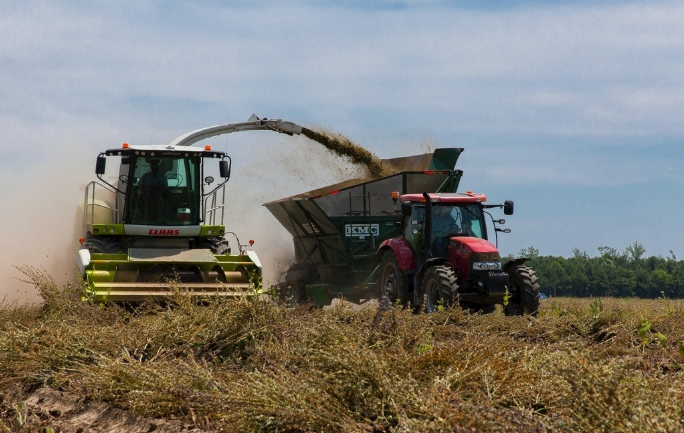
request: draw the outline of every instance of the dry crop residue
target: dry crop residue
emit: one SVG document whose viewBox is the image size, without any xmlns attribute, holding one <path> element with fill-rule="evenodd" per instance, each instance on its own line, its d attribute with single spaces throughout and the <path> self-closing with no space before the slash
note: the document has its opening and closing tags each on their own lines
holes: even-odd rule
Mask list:
<svg viewBox="0 0 684 433">
<path fill-rule="evenodd" d="M 368 172 L 370 178 L 377 178 L 393 174 L 396 170 L 392 166 L 361 146 L 353 142 L 346 136 L 328 131 L 314 130 L 303 127 L 302 134 L 311 139 L 321 144 L 334 153 L 341 156 L 346 157 L 354 163 L 365 167 Z"/>
</svg>

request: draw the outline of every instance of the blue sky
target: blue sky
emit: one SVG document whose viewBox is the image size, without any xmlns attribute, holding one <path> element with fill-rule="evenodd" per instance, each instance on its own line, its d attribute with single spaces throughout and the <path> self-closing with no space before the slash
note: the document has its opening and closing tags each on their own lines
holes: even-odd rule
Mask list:
<svg viewBox="0 0 684 433">
<path fill-rule="evenodd" d="M 124 142 L 165 143 L 190 130 L 221 123 L 246 120 L 252 113 L 339 131 L 384 158 L 420 153 L 427 147 L 465 147 L 458 167 L 466 172 L 461 186 L 486 193 L 492 201 L 515 200 L 517 214 L 506 219 L 513 233 L 499 239 L 502 252 L 513 253 L 532 244 L 544 254 L 570 256 L 574 247 L 594 255 L 604 244 L 621 250 L 633 241 L 641 241 L 648 254 L 667 255 L 670 249 L 684 259 L 684 236 L 680 230 L 684 121 L 684 5 L 678 2 L 382 1 L 143 2 L 0 1 L 0 176 L 5 185 L 17 185 L 0 194 L 0 207 L 20 210 L 5 219 L 1 263 L 72 263 L 71 253 L 37 259 L 21 235 L 39 228 L 51 250 L 73 248 L 72 222 L 83 184 L 91 180 L 96 153 Z M 260 203 L 342 180 L 352 169 L 336 165 L 310 142 L 262 133 L 218 138 L 214 143 L 233 154 L 235 207 L 231 212 L 237 231 L 247 237 L 258 231 L 256 249 L 288 248 L 290 242 Z M 323 167 L 302 168 L 302 161 L 316 162 Z"/>
</svg>

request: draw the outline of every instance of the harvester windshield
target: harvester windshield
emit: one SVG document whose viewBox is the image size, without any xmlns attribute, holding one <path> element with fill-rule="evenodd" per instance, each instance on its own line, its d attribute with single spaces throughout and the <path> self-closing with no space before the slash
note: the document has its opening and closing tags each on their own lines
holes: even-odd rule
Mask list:
<svg viewBox="0 0 684 433">
<path fill-rule="evenodd" d="M 200 157 L 160 157 L 154 158 L 139 156 L 131 156 L 127 164 L 122 164 L 129 167 L 129 173 L 125 173 L 129 180 L 127 187 L 127 204 L 124 216 L 124 223 L 129 224 L 168 226 L 197 225 L 200 219 L 199 199 L 200 189 Z"/>
</svg>

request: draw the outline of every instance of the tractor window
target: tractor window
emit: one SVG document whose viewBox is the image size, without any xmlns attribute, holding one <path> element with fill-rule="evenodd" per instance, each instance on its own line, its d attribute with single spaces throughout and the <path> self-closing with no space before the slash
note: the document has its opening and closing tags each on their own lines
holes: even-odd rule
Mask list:
<svg viewBox="0 0 684 433">
<path fill-rule="evenodd" d="M 446 256 L 447 248 L 450 238 L 454 236 L 462 236 L 483 238 L 484 229 L 483 231 L 484 220 L 482 211 L 479 205 L 475 204 L 433 204 L 432 209 L 432 239 L 432 252 L 434 256 L 441 257 Z"/>
<path fill-rule="evenodd" d="M 413 247 L 416 252 L 422 251 L 423 235 L 423 227 L 425 215 L 425 209 L 424 205 L 414 205 L 413 208 L 412 213 L 408 218 L 408 225 L 407 223 L 408 230 L 404 233 L 407 240 Z"/>
<path fill-rule="evenodd" d="M 482 238 L 484 232 L 483 228 L 484 222 L 483 214 L 478 204 L 461 204 L 459 205 L 433 205 L 432 210 L 432 232 L 435 237 L 446 236 L 457 233 L 463 236 L 469 236 Z"/>
<path fill-rule="evenodd" d="M 194 225 L 199 224 L 199 199 L 198 158 L 168 157 L 155 158 L 137 157 L 132 163 L 131 170 L 132 178 L 128 188 L 124 222 L 128 224 L 176 226 L 181 225 Z"/>
</svg>

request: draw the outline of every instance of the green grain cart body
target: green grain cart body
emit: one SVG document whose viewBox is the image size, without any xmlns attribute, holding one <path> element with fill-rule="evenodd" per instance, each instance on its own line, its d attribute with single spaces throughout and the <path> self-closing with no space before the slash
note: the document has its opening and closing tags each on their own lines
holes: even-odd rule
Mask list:
<svg viewBox="0 0 684 433">
<path fill-rule="evenodd" d="M 399 171 L 391 175 L 373 180 L 354 179 L 268 203 L 264 205 L 293 236 L 295 255 L 295 267 L 306 264 L 317 271 L 318 281 L 306 285 L 306 298 L 320 305 L 327 305 L 338 296 L 354 302 L 377 297 L 377 248 L 383 241 L 401 235 L 401 209 L 397 197 L 407 193 L 438 192 L 455 192 L 463 172 L 453 169 L 463 148 L 442 148 L 428 154 L 385 160 Z"/>
</svg>

